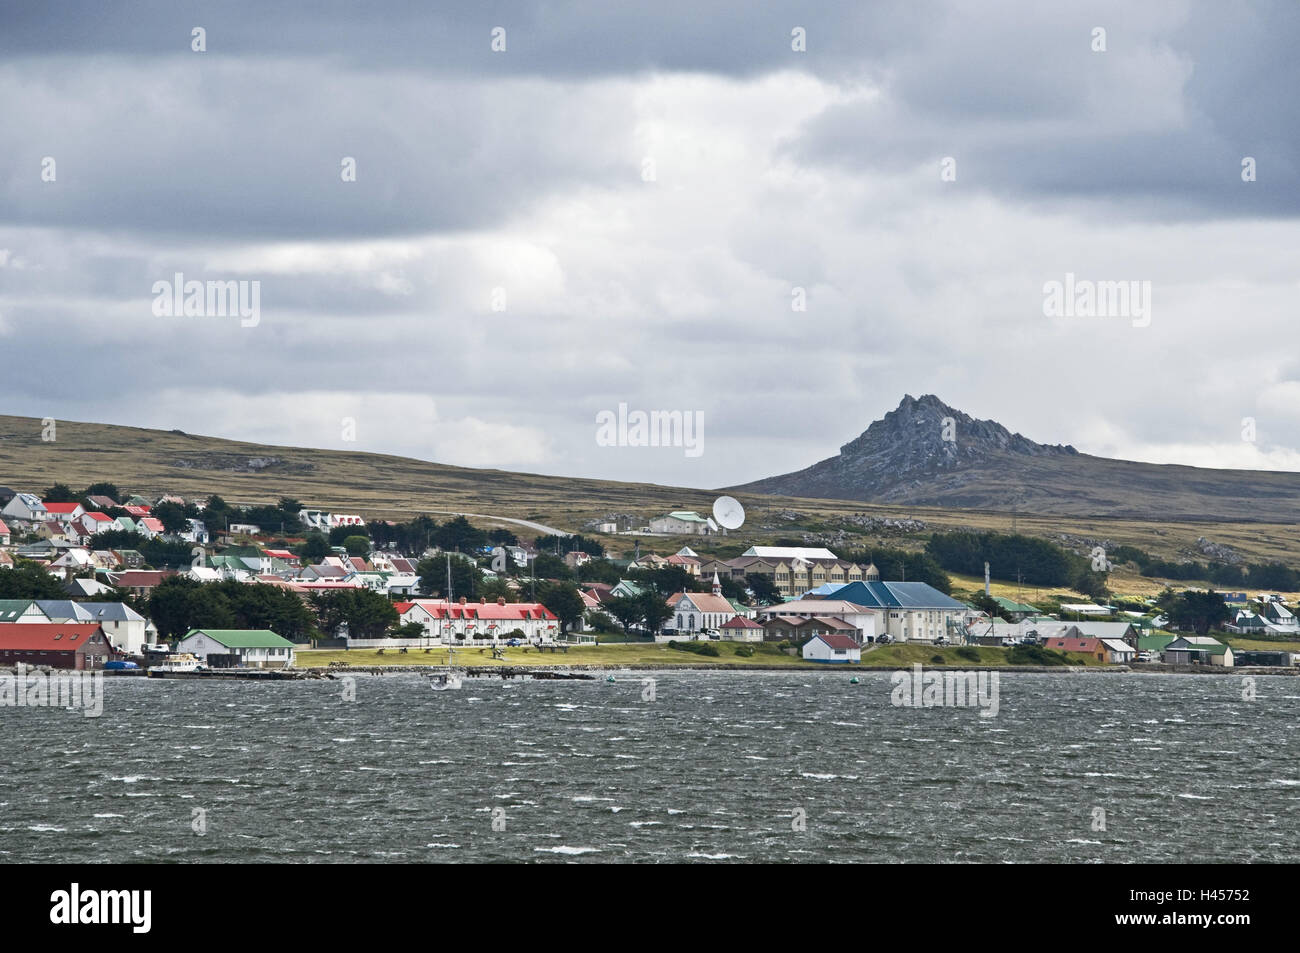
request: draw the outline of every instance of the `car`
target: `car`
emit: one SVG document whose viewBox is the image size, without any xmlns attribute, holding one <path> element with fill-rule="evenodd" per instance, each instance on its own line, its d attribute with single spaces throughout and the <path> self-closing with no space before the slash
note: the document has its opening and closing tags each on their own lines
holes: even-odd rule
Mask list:
<svg viewBox="0 0 1300 953">
<path fill-rule="evenodd" d="M 1001 640 L 1002 647 L 1013 647 L 1015 643 L 1010 637 L 1003 637 Z"/>
<path fill-rule="evenodd" d="M 949 644 L 948 640 L 944 637 L 937 637 L 934 644 L 940 646 L 944 646 Z"/>
<path fill-rule="evenodd" d="M 507 647 L 519 647 L 521 644 L 520 640 L 516 639 L 511 639 L 506 642 Z"/>
<path fill-rule="evenodd" d="M 1155 661 L 1155 657 L 1153 653 L 1149 651 L 1143 651 L 1136 654 L 1136 661 L 1141 662 L 1151 662 Z"/>
<path fill-rule="evenodd" d="M 890 636 L 886 634 L 882 634 L 876 638 L 876 642 L 880 644 L 889 644 L 892 640 Z"/>
</svg>

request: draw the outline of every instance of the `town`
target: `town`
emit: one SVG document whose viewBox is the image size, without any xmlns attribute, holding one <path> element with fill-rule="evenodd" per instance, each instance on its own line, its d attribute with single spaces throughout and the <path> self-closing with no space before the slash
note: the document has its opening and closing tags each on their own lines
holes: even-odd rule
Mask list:
<svg viewBox="0 0 1300 953">
<path fill-rule="evenodd" d="M 1171 671 L 1220 671 L 1247 666 L 1292 671 L 1300 664 L 1300 623 L 1281 595 L 1186 588 L 1143 600 L 1024 602 L 993 594 L 986 560 L 984 584 L 958 599 L 942 561 L 971 560 L 971 545 L 1000 561 L 1000 539 L 934 537 L 924 554 L 888 550 L 842 558 L 825 546 L 753 545 L 731 557 L 698 553 L 723 543 L 734 553 L 737 538 L 708 516 L 680 509 L 652 519 L 592 520 L 590 534 L 549 535 L 527 540 L 500 526 L 484 529 L 460 515 L 441 523 L 426 515 L 400 523 L 312 508 L 287 497 L 272 505 L 234 505 L 214 495 L 196 501 L 169 494 L 147 497 L 101 482 L 78 492 L 60 484 L 37 492 L 0 488 L 0 665 L 136 672 L 267 670 L 351 664 L 425 660 L 435 649 L 478 650 L 469 662 L 532 661 L 565 662 L 557 653 L 620 665 L 619 646 L 655 646 L 659 662 L 803 664 L 1122 666 Z M 1100 593 L 1092 574 L 1085 565 L 1076 588 Z M 1038 542 L 1045 558 L 1063 556 Z M 877 561 L 902 578 L 885 578 Z M 627 543 L 620 557 L 606 550 Z"/>
</svg>

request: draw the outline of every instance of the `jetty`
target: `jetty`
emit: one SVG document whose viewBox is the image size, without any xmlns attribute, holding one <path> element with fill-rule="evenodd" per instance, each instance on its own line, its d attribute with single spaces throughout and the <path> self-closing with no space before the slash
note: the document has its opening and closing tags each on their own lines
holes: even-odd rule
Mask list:
<svg viewBox="0 0 1300 953">
<path fill-rule="evenodd" d="M 162 671 L 153 668 L 146 670 L 147 677 L 161 679 L 211 680 L 280 681 L 314 679 L 334 679 L 334 674 L 298 669 L 208 669 L 192 671 Z"/>
</svg>

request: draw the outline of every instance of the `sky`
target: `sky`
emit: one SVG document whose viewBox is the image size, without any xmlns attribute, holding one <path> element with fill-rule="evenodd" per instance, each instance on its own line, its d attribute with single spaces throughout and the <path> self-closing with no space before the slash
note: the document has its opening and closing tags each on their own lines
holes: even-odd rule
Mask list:
<svg viewBox="0 0 1300 953">
<path fill-rule="evenodd" d="M 269 443 L 394 453 L 443 463 L 715 488 L 795 470 L 832 455 L 903 398 L 928 394 L 1039 441 L 1128 460 L 1300 471 L 1300 6 L 1292 2 L 899 3 L 601 2 L 490 3 L 322 2 L 296 14 L 259 2 L 59 2 L 5 7 L 0 49 L 0 413 L 162 428 Z M 623 412 L 677 412 L 697 424 L 690 446 L 635 446 L 597 424 Z M 167 313 L 175 274 L 194 282 L 240 282 L 256 313 Z M 1049 313 L 1047 287 L 1133 281 L 1130 305 Z"/>
</svg>

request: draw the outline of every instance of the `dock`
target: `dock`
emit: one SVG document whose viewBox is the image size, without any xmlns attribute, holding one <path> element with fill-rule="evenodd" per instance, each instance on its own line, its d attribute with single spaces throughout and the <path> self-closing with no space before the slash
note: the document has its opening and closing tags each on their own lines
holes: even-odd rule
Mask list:
<svg viewBox="0 0 1300 953">
<path fill-rule="evenodd" d="M 159 671 L 155 669 L 146 670 L 148 678 L 164 679 L 209 680 L 281 681 L 317 678 L 333 679 L 334 675 L 327 673 L 318 673 L 297 669 L 210 669 L 199 671 Z"/>
<path fill-rule="evenodd" d="M 461 674 L 474 678 L 493 678 L 512 679 L 517 677 L 522 678 L 531 678 L 537 680 L 594 680 L 595 676 L 587 673 L 546 670 L 524 667 L 500 667 L 496 668 L 480 667 L 474 667 L 463 670 Z"/>
</svg>

